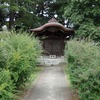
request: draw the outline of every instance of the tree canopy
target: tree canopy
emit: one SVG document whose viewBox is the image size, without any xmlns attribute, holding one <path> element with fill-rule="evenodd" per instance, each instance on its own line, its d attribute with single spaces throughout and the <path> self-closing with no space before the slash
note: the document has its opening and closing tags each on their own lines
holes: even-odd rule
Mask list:
<svg viewBox="0 0 100 100">
<path fill-rule="evenodd" d="M 65 24 L 64 20 L 65 21 L 66 19 L 67 28 L 70 24 L 74 25 L 74 29 L 76 30 L 76 34 L 79 38 L 86 37 L 90 35 L 92 39 L 97 40 L 100 38 L 100 5 L 100 0 L 93 0 L 95 1 L 87 0 L 0 0 L 0 25 L 6 24 L 10 27 L 8 28 L 11 29 L 16 26 L 25 28 L 26 29 L 37 27 L 42 25 L 47 22 L 50 18 L 55 17 L 60 23 Z M 7 17 L 9 19 L 9 23 L 7 22 L 6 21 Z"/>
<path fill-rule="evenodd" d="M 92 0 L 94 1 L 88 0 L 68 0 L 68 2 L 65 8 L 64 12 L 64 16 L 68 18 L 73 24 L 74 22 L 74 27 L 76 31 L 78 37 L 86 37 L 90 35 L 91 35 L 91 38 L 95 40 L 99 40 L 100 38 L 100 0 Z"/>
<path fill-rule="evenodd" d="M 1 7 L 0 8 L 1 10 L 6 9 L 6 15 L 9 19 L 10 20 L 9 22 L 9 26 L 10 30 L 15 25 L 25 26 L 26 28 L 30 27 L 34 27 L 41 26 L 39 25 L 46 23 L 44 22 L 48 22 L 46 21 L 51 18 L 56 14 L 58 15 L 58 19 L 62 22 L 63 21 L 62 16 L 64 11 L 62 10 L 61 9 L 64 3 L 63 1 L 61 2 L 55 0 L 49 1 L 51 0 L 1 0 L 0 3 Z"/>
</svg>

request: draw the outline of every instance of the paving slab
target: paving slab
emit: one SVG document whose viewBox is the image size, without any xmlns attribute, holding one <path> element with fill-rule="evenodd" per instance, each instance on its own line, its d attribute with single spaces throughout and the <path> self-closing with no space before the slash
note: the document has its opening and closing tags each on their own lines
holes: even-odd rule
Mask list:
<svg viewBox="0 0 100 100">
<path fill-rule="evenodd" d="M 42 72 L 41 71 L 40 75 L 35 83 L 32 87 L 28 92 L 24 98 L 24 100 L 73 100 L 72 95 L 71 89 L 69 87 L 67 83 L 68 83 L 65 77 L 64 71 L 63 70 L 63 66 L 46 66 Z"/>
</svg>

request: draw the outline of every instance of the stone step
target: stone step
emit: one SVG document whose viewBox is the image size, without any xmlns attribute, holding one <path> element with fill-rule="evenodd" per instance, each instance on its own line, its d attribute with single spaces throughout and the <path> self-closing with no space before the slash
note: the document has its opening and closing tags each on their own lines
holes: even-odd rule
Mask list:
<svg viewBox="0 0 100 100">
<path fill-rule="evenodd" d="M 59 65 L 61 63 L 65 63 L 65 61 L 64 57 L 62 58 L 63 57 L 55 58 L 51 58 L 47 57 L 49 58 L 45 57 L 42 57 L 38 59 L 38 62 L 42 65 Z"/>
</svg>

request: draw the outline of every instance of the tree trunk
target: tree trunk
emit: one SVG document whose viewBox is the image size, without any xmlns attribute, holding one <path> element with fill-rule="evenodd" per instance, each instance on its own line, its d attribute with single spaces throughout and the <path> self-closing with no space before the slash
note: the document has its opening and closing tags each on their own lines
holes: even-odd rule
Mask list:
<svg viewBox="0 0 100 100">
<path fill-rule="evenodd" d="M 12 11 L 10 11 L 10 15 L 9 24 L 9 29 L 12 29 L 14 26 L 14 12 Z"/>
</svg>

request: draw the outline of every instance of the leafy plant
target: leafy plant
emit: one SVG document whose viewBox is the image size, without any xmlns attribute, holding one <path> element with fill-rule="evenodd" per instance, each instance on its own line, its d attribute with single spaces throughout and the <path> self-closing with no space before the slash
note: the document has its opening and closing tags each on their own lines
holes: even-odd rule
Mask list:
<svg viewBox="0 0 100 100">
<path fill-rule="evenodd" d="M 86 38 L 90 35 L 91 35 L 91 39 L 98 41 L 100 41 L 100 23 L 99 19 L 100 15 L 100 5 L 99 7 L 100 3 L 100 0 L 94 0 L 92 3 L 91 0 L 68 0 L 68 4 L 67 2 L 64 12 L 64 17 L 68 19 L 69 21 L 69 22 L 74 24 L 74 29 L 75 29 L 77 34 L 75 35 L 78 36 L 80 38 L 84 37 Z"/>
<path fill-rule="evenodd" d="M 67 72 L 68 72 L 70 76 L 70 80 L 73 87 L 77 92 L 79 95 L 80 100 L 99 100 L 100 98 L 100 87 L 99 89 L 100 85 L 100 49 L 97 43 L 91 42 L 93 41 L 80 40 L 74 39 L 76 40 L 72 40 L 68 42 L 68 49 L 67 51 L 65 50 L 67 58 L 68 58 L 68 63 Z"/>
<path fill-rule="evenodd" d="M 0 100 L 11 100 L 11 98 L 15 97 L 14 95 L 14 91 L 16 91 L 21 85 L 25 85 L 25 83 L 29 80 L 31 75 L 35 70 L 36 65 L 37 63 L 37 59 L 40 55 L 42 50 L 38 39 L 34 38 L 34 37 L 29 35 L 25 32 L 17 34 L 17 32 L 15 35 L 15 32 L 12 32 L 12 34 L 10 34 L 2 41 L 0 41 Z"/>
<path fill-rule="evenodd" d="M 13 92 L 14 92 L 15 87 L 13 83 L 13 80 L 11 80 L 11 72 L 8 70 L 1 70 L 0 68 L 0 99 L 3 100 L 11 100 L 14 96 Z"/>
</svg>

